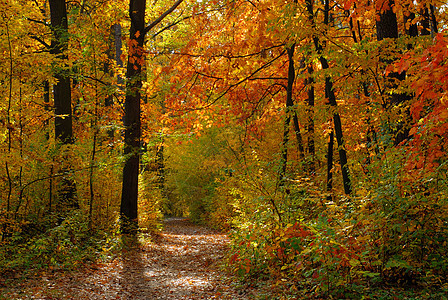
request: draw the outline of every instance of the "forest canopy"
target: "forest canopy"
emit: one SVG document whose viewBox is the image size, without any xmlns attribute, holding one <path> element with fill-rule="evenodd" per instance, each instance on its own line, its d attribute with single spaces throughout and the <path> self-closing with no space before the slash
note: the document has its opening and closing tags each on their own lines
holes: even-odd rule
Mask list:
<svg viewBox="0 0 448 300">
<path fill-rule="evenodd" d="M 377 0 L 281 0 L 131 0 L 127 1 L 107 0 L 9 0 L 0 2 L 0 221 L 0 274 L 37 268 L 66 268 L 104 252 L 115 234 L 158 230 L 163 216 L 183 216 L 230 233 L 229 270 L 242 279 L 271 278 L 283 287 L 282 293 L 304 297 L 359 297 L 372 287 L 388 286 L 447 291 L 448 263 L 447 249 L 448 231 L 448 65 L 447 4 L 443 1 Z"/>
</svg>

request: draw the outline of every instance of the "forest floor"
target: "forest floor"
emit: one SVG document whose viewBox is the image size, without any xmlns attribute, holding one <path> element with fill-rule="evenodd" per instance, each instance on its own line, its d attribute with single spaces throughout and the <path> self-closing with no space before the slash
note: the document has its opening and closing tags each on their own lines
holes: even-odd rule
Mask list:
<svg viewBox="0 0 448 300">
<path fill-rule="evenodd" d="M 246 289 L 237 288 L 227 276 L 221 267 L 229 243 L 228 238 L 225 234 L 203 227 L 194 225 L 185 219 L 177 218 L 165 219 L 165 228 L 162 232 L 152 235 L 148 241 L 139 242 L 136 238 L 132 247 L 122 250 L 120 254 L 108 262 L 88 265 L 71 273 L 54 272 L 29 280 L 14 280 L 9 282 L 9 287 L 2 288 L 3 292 L 0 298 L 7 299 L 249 299 L 251 292 Z"/>
</svg>

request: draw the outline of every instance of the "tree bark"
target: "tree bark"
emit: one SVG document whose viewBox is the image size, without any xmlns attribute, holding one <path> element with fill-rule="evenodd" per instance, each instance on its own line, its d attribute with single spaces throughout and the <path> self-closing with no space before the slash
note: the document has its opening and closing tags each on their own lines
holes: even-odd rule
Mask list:
<svg viewBox="0 0 448 300">
<path fill-rule="evenodd" d="M 141 96 L 140 91 L 142 84 L 141 75 L 142 71 L 143 51 L 145 23 L 144 22 L 145 16 L 146 0 L 130 0 L 129 13 L 131 21 L 130 34 L 130 40 L 128 54 L 126 77 L 127 78 L 125 104 L 124 127 L 125 125 L 124 150 L 124 154 L 126 159 L 123 171 L 122 193 L 120 211 L 122 219 L 122 229 L 125 233 L 136 229 L 138 224 L 138 181 L 141 137 L 141 122 L 140 118 L 141 110 L 140 106 Z"/>
<path fill-rule="evenodd" d="M 295 78 L 294 55 L 295 48 L 295 44 L 290 45 L 292 46 L 287 47 L 288 63 L 288 75 L 286 91 L 287 91 L 286 100 L 285 112 L 286 114 L 284 124 L 283 140 L 282 141 L 281 152 L 282 156 L 281 161 L 281 167 L 279 175 L 279 186 L 283 186 L 286 175 L 287 164 L 288 154 L 289 130 L 290 125 L 291 121 L 291 116 L 293 112 L 294 106 L 292 95 L 293 86 Z M 297 126 L 294 132 L 300 136 L 300 132 L 298 126 L 298 119 L 297 122 Z M 303 150 L 303 146 L 301 146 L 301 137 L 298 138 L 299 147 Z"/>
<path fill-rule="evenodd" d="M 434 5 L 430 5 L 430 15 L 431 27 L 431 31 L 434 35 L 434 33 L 438 33 L 438 23 L 436 19 L 435 12 L 436 9 Z"/>
<path fill-rule="evenodd" d="M 431 33 L 430 17 L 428 8 L 426 7 L 424 7 L 421 11 L 422 18 L 421 23 L 420 21 L 422 27 L 421 31 L 421 35 L 423 36 L 430 35 Z"/>
<path fill-rule="evenodd" d="M 307 133 L 307 143 L 308 153 L 310 157 L 310 160 L 307 164 L 308 171 L 311 175 L 315 173 L 315 151 L 314 130 L 315 132 L 314 123 L 314 110 L 315 100 L 314 77 L 313 78 L 314 69 L 311 61 L 307 66 L 308 76 L 305 81 L 305 85 L 307 88 L 307 97 L 306 101 L 307 105 L 307 114 L 308 118 L 306 127 Z M 314 9 L 313 0 L 305 0 L 308 21 L 310 22 L 311 27 L 315 28 L 314 15 Z M 313 41 L 316 41 L 314 36 L 312 36 Z"/>
<path fill-rule="evenodd" d="M 348 195 L 352 193 L 351 181 L 349 171 L 346 151 L 344 145 L 343 135 L 342 128 L 342 124 L 340 116 L 336 109 L 337 109 L 337 105 L 336 98 L 333 88 L 333 83 L 330 77 L 325 77 L 325 95 L 333 111 L 333 120 L 335 133 L 338 146 L 339 159 L 340 161 L 343 180 L 344 192 Z M 320 60 L 323 69 L 328 69 L 329 65 L 326 59 L 321 55 Z"/>
<path fill-rule="evenodd" d="M 50 17 L 51 21 L 52 37 L 50 53 L 60 60 L 60 64 L 54 67 L 54 76 L 57 80 L 57 84 L 53 86 L 53 90 L 55 114 L 55 138 L 57 142 L 63 145 L 71 144 L 74 142 L 72 124 L 72 107 L 70 79 L 67 69 L 67 63 L 68 57 L 65 52 L 68 48 L 69 37 L 66 5 L 65 0 L 50 0 Z M 79 208 L 78 202 L 76 198 L 76 186 L 75 182 L 71 176 L 71 171 L 70 162 L 66 162 L 69 163 L 59 171 L 66 174 L 62 179 L 58 189 L 58 205 L 57 210 L 60 219 L 65 217 L 63 211 Z M 67 161 L 67 159 L 63 153 L 62 159 Z"/>
<path fill-rule="evenodd" d="M 307 67 L 308 75 L 305 81 L 305 85 L 307 88 L 307 97 L 306 101 L 307 107 L 306 109 L 307 113 L 307 122 L 306 126 L 307 136 L 307 145 L 309 160 L 307 163 L 307 169 L 310 175 L 315 173 L 315 156 L 314 127 L 314 113 L 315 97 L 314 82 L 313 73 L 314 71 L 312 63 L 309 63 Z"/>
<path fill-rule="evenodd" d="M 327 192 L 330 194 L 327 196 L 327 200 L 331 200 L 332 198 L 331 194 L 333 187 L 333 175 L 332 171 L 333 167 L 333 157 L 334 139 L 334 135 L 333 130 L 331 130 L 329 136 L 328 148 L 327 153 Z"/>
<path fill-rule="evenodd" d="M 349 195 L 352 191 L 350 175 L 347 160 L 346 150 L 345 150 L 343 137 L 342 124 L 340 116 L 337 110 L 336 96 L 333 89 L 333 83 L 330 77 L 326 75 L 325 80 L 325 96 L 328 100 L 328 104 L 332 107 L 334 128 L 337 142 L 338 144 L 338 150 L 343 180 L 343 185 L 345 194 Z M 319 59 L 323 69 L 329 69 L 329 64 L 326 58 L 322 55 L 323 47 L 317 35 L 313 35 L 312 40 L 313 38 L 315 49 L 319 56 Z M 314 26 L 314 17 L 312 0 L 306 0 L 308 16 L 312 26 Z M 329 1 L 326 0 L 324 8 L 324 24 L 328 25 L 330 20 L 329 15 Z"/>
<path fill-rule="evenodd" d="M 395 5 L 394 0 L 386 0 L 377 12 L 376 31 L 377 29 L 377 40 L 380 41 L 386 38 L 394 38 L 394 39 L 398 38 L 398 26 L 396 14 L 393 11 L 392 7 Z"/>
<path fill-rule="evenodd" d="M 53 38 L 51 44 L 51 49 L 50 53 L 54 54 L 56 57 L 62 61 L 62 66 L 58 66 L 54 76 L 57 80 L 57 84 L 53 87 L 55 114 L 55 138 L 63 144 L 68 144 L 73 143 L 72 118 L 71 95 L 70 77 L 65 69 L 65 62 L 68 58 L 66 53 L 64 53 L 68 47 L 68 32 L 67 13 L 65 0 L 49 0 L 50 7 L 51 25 L 53 34 Z"/>
<path fill-rule="evenodd" d="M 118 23 L 111 25 L 109 35 L 109 40 L 107 52 L 108 61 L 104 65 L 104 73 L 109 74 L 113 79 L 114 73 L 112 67 L 112 63 L 114 60 L 118 67 L 123 67 L 123 63 L 121 58 L 122 52 L 121 29 L 121 25 Z M 110 86 L 114 91 L 113 93 L 109 93 L 105 100 L 104 105 L 107 107 L 112 107 L 114 103 L 114 97 L 118 98 L 121 105 L 122 103 L 120 101 L 123 90 L 122 86 L 123 82 L 123 78 L 119 75 L 117 75 L 117 86 Z M 115 132 L 113 127 L 107 130 L 107 134 L 111 144 L 113 143 Z"/>
<path fill-rule="evenodd" d="M 398 28 L 397 17 L 392 8 L 395 4 L 394 0 L 387 0 L 382 8 L 377 11 L 377 20 L 376 24 L 377 30 L 377 40 L 380 41 L 387 38 L 391 39 L 395 42 L 399 35 Z M 409 135 L 409 124 L 407 124 L 410 119 L 409 116 L 409 111 L 406 109 L 402 114 L 402 119 L 406 121 L 392 122 L 390 130 L 393 137 L 394 144 L 397 145 L 406 140 Z M 410 95 L 404 92 L 392 92 L 387 98 L 383 106 L 389 111 L 410 99 Z M 396 90 L 400 82 L 404 80 L 406 76 L 406 72 L 390 72 L 385 79 L 385 90 Z M 381 61 L 386 64 L 390 64 L 393 62 L 393 58 L 381 58 Z M 417 28 L 407 31 L 412 36 L 418 34 Z"/>
<path fill-rule="evenodd" d="M 128 54 L 126 78 L 127 78 L 126 88 L 124 125 L 125 129 L 124 146 L 124 154 L 126 159 L 123 171 L 122 193 L 120 210 L 121 224 L 123 232 L 134 232 L 138 226 L 138 181 L 140 156 L 141 138 L 141 122 L 140 118 L 141 110 L 140 105 L 141 97 L 140 90 L 142 86 L 142 66 L 144 62 L 144 53 L 143 49 L 145 34 L 153 28 L 178 7 L 184 0 L 178 0 L 167 10 L 145 28 L 145 16 L 146 0 L 130 0 L 129 10 L 129 14 L 131 22 L 130 33 L 130 40 Z"/>
</svg>

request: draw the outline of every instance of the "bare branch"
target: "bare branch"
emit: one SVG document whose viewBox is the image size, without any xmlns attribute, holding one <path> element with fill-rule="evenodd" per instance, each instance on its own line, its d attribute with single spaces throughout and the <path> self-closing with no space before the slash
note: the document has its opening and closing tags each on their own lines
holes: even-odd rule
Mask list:
<svg viewBox="0 0 448 300">
<path fill-rule="evenodd" d="M 29 37 L 41 43 L 45 48 L 49 49 L 52 47 L 42 39 L 37 36 L 33 35 L 32 35 Z"/>
<path fill-rule="evenodd" d="M 171 7 L 150 24 L 144 28 L 144 33 L 145 34 L 158 24 L 167 16 L 175 10 L 183 1 L 184 0 L 177 0 Z"/>
</svg>

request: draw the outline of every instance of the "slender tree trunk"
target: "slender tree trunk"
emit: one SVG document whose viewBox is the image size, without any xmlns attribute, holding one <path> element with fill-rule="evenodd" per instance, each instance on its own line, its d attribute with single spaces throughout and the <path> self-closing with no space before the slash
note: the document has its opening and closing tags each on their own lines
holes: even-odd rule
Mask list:
<svg viewBox="0 0 448 300">
<path fill-rule="evenodd" d="M 50 216 L 52 214 L 53 190 L 53 173 L 54 171 L 53 164 L 50 164 L 50 167 L 48 179 L 48 186 L 49 184 L 48 191 L 49 189 L 48 198 L 48 212 Z M 44 93 L 43 97 L 44 105 L 46 111 L 50 111 L 51 110 L 50 99 L 50 85 L 48 80 L 45 80 L 43 89 L 44 89 Z M 45 137 L 47 141 L 50 139 L 49 129 L 46 129 L 45 133 Z M 49 124 L 50 123 L 46 120 L 44 125 L 46 128 Z"/>
<path fill-rule="evenodd" d="M 371 114 L 370 116 L 371 108 L 371 101 L 367 100 L 365 104 L 367 108 L 367 115 L 366 122 L 368 126 L 366 137 L 367 153 L 365 162 L 368 166 L 371 162 L 370 158 L 370 154 L 372 151 L 374 142 L 376 145 L 376 135 L 375 130 L 371 122 Z M 357 44 L 359 42 L 363 42 L 363 36 L 360 27 L 359 20 L 357 20 L 358 38 L 356 35 L 356 28 L 355 30 L 352 17 L 350 15 L 349 23 L 350 29 L 352 33 L 353 42 Z M 361 82 L 362 93 L 366 99 L 370 99 L 369 82 L 365 81 Z M 366 71 L 363 68 L 361 71 L 361 75 L 365 75 Z M 347 16 L 349 15 L 349 11 L 347 11 Z M 357 4 L 354 4 L 355 9 Z"/>
<path fill-rule="evenodd" d="M 156 155 L 157 169 L 158 185 L 161 195 L 162 199 L 166 199 L 167 196 L 167 192 L 165 186 L 166 179 L 165 178 L 165 156 L 164 158 L 165 150 L 164 144 L 165 142 L 165 137 L 163 132 L 162 129 L 159 133 L 159 139 L 160 137 L 159 146 L 156 147 Z M 160 103 L 162 115 L 166 113 L 166 109 L 165 100 L 163 97 Z"/>
<path fill-rule="evenodd" d="M 114 76 L 111 66 L 111 62 L 114 61 L 118 67 L 123 67 L 123 63 L 121 58 L 122 52 L 121 30 L 121 26 L 118 22 L 110 27 L 109 43 L 109 47 L 107 51 L 107 55 L 109 60 L 104 66 L 104 73 Z M 120 100 L 122 93 L 123 89 L 121 86 L 124 82 L 122 77 L 119 75 L 117 75 L 117 81 L 118 85 L 115 89 L 114 93 L 108 95 L 105 99 L 104 105 L 107 107 L 111 107 L 114 103 L 114 97 Z M 112 128 L 107 131 L 109 139 L 113 142 L 114 134 L 114 129 Z"/>
<path fill-rule="evenodd" d="M 9 88 L 7 108 L 7 121 L 6 119 L 7 124 L 8 136 L 7 138 L 8 142 L 8 154 L 10 154 L 12 149 L 12 137 L 13 127 L 11 119 L 12 96 L 13 86 L 13 71 L 14 67 L 13 58 L 12 46 L 9 27 L 9 21 L 7 21 L 6 24 L 8 45 L 8 49 L 9 53 L 8 57 L 9 63 L 9 74 L 8 78 Z M 10 169 L 8 159 L 5 162 L 6 176 L 8 180 L 8 191 L 7 196 L 6 211 L 8 215 L 11 208 L 11 200 L 13 183 Z"/>
<path fill-rule="evenodd" d="M 97 142 L 99 133 L 98 122 L 99 115 L 98 111 L 100 103 L 99 102 L 98 87 L 95 81 L 94 90 L 94 95 L 95 99 L 93 115 L 93 119 L 91 122 L 91 127 L 93 130 L 92 148 L 90 164 L 89 177 L 89 190 L 90 194 L 89 205 L 89 227 L 93 229 L 93 212 L 95 196 L 94 187 L 94 170 L 96 157 L 97 147 Z M 96 54 L 96 50 L 94 45 L 92 45 L 93 53 L 93 65 L 95 78 L 98 78 Z"/>
<path fill-rule="evenodd" d="M 343 185 L 345 194 L 351 194 L 352 190 L 346 152 L 344 145 L 342 126 L 341 118 L 337 110 L 337 106 L 336 97 L 333 88 L 333 83 L 330 77 L 326 75 L 325 80 L 325 96 L 327 99 L 329 104 L 332 108 L 333 114 L 333 120 L 335 133 L 338 146 L 339 159 L 340 161 L 343 180 Z M 329 69 L 329 65 L 327 59 L 322 55 L 323 47 L 318 36 L 314 35 L 313 37 L 315 48 L 320 57 L 319 58 L 323 70 Z M 312 0 L 306 0 L 308 16 L 312 26 L 314 27 L 314 17 Z M 329 25 L 329 0 L 326 0 L 324 4 L 324 24 Z"/>
<path fill-rule="evenodd" d="M 141 77 L 143 60 L 143 51 L 145 24 L 145 14 L 146 0 L 130 0 L 129 12 L 131 21 L 129 50 L 126 75 L 127 79 L 125 104 L 124 127 L 125 125 L 124 154 L 126 159 L 123 171 L 123 177 L 122 194 L 120 212 L 122 219 L 122 231 L 127 232 L 135 230 L 138 225 L 138 214 L 137 210 L 138 202 L 138 182 L 141 136 L 141 123 L 140 116 L 141 112 L 140 103 L 141 100 L 140 89 L 142 85 Z"/>
<path fill-rule="evenodd" d="M 347 156 L 344 144 L 341 119 L 339 114 L 337 111 L 337 104 L 335 94 L 333 88 L 333 84 L 330 77 L 325 77 L 325 93 L 331 107 L 333 111 L 333 120 L 335 133 L 338 146 L 339 159 L 340 161 L 343 180 L 344 191 L 348 196 L 352 191 L 351 182 L 348 165 Z M 327 60 L 321 55 L 320 59 L 323 69 L 328 69 L 329 67 Z"/>
<path fill-rule="evenodd" d="M 19 154 L 22 161 L 23 157 L 23 132 L 24 126 L 23 122 L 22 105 L 22 88 L 20 85 L 19 90 Z M 23 186 L 22 178 L 23 172 L 23 166 L 21 165 L 19 169 L 18 182 L 18 187 L 19 191 L 21 191 Z M 18 202 L 15 211 L 15 217 L 17 217 L 20 208 L 22 204 L 23 197 L 23 193 L 19 192 Z M 21 86 L 22 82 L 20 82 Z"/>
<path fill-rule="evenodd" d="M 305 158 L 304 149 L 302 136 L 299 124 L 297 113 L 295 110 L 293 116 L 293 121 L 294 129 L 296 137 L 299 154 L 301 160 L 304 161 Z"/>
<path fill-rule="evenodd" d="M 307 87 L 307 114 L 308 118 L 307 123 L 307 127 L 308 143 L 307 143 L 310 160 L 308 164 L 308 171 L 310 174 L 314 174 L 316 169 L 315 164 L 315 157 L 314 126 L 314 116 L 315 94 L 314 83 L 315 83 L 313 75 L 314 71 L 313 63 L 311 61 L 307 66 L 308 76 L 304 83 Z M 313 28 L 315 27 L 314 16 L 314 5 L 313 0 L 305 0 L 305 2 L 307 13 L 307 17 L 311 27 Z M 314 35 L 310 38 L 315 42 L 316 38 Z"/>
<path fill-rule="evenodd" d="M 287 48 L 288 62 L 289 62 L 288 71 L 288 78 L 286 92 L 287 90 L 286 100 L 284 128 L 282 143 L 281 148 L 281 167 L 279 175 L 279 186 L 283 186 L 285 182 L 286 172 L 287 168 L 288 152 L 289 132 L 289 128 L 291 120 L 291 116 L 294 108 L 293 109 L 292 91 L 295 78 L 294 55 L 295 48 L 295 44 L 294 44 Z"/>
<path fill-rule="evenodd" d="M 306 128 L 307 134 L 307 145 L 309 160 L 307 163 L 307 169 L 310 175 L 315 173 L 315 153 L 314 130 L 314 111 L 315 97 L 314 82 L 313 73 L 314 71 L 312 63 L 309 63 L 307 67 L 308 76 L 305 81 L 305 84 L 307 88 L 307 97 L 306 102 L 307 108 L 306 106 L 307 118 Z"/>
<path fill-rule="evenodd" d="M 165 171 L 164 150 L 164 139 L 162 135 L 160 143 L 156 150 L 157 173 L 157 177 L 158 187 L 161 193 L 162 198 L 165 198 L 166 195 L 165 190 Z"/>
<path fill-rule="evenodd" d="M 123 53 L 122 48 L 122 29 L 121 24 L 117 23 L 113 25 L 114 42 L 115 48 L 115 62 L 118 67 L 122 68 L 123 66 L 123 62 L 121 57 Z M 121 96 L 122 95 L 123 95 L 124 88 L 121 86 L 124 84 L 124 80 L 121 75 L 118 74 L 117 77 L 118 88 L 119 92 L 118 93 L 117 98 L 120 102 Z"/>
<path fill-rule="evenodd" d="M 327 200 L 331 200 L 332 198 L 331 194 L 333 187 L 333 175 L 332 171 L 333 167 L 333 158 L 334 138 L 334 134 L 333 130 L 331 130 L 329 135 L 329 139 L 327 153 L 327 192 L 330 194 L 327 196 Z"/>
</svg>

